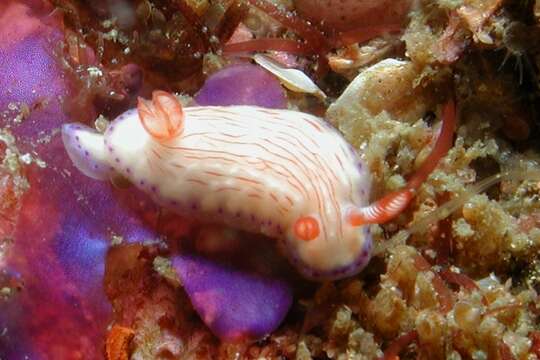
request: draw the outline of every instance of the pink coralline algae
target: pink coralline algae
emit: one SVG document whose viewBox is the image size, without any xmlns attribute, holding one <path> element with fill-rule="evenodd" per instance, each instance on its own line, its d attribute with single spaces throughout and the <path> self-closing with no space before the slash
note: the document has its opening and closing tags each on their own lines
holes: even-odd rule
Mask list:
<svg viewBox="0 0 540 360">
<path fill-rule="evenodd" d="M 112 319 L 111 308 L 103 291 L 103 278 L 106 254 L 113 235 L 119 235 L 127 242 L 140 242 L 158 237 L 156 220 L 159 209 L 142 194 L 119 190 L 106 183 L 97 182 L 87 178 L 74 168 L 65 151 L 58 130 L 62 124 L 73 120 L 66 115 L 62 101 L 74 87 L 61 69 L 54 49 L 62 37 L 62 26 L 49 14 L 52 9 L 41 1 L 13 1 L 0 3 L 0 109 L 7 109 L 10 103 L 27 104 L 31 110 L 22 123 L 15 123 L 10 116 L 0 119 L 0 127 L 9 129 L 15 135 L 17 146 L 22 153 L 31 153 L 42 160 L 46 166 L 28 165 L 26 171 L 30 186 L 23 197 L 21 211 L 13 233 L 12 245 L 8 247 L 5 264 L 0 269 L 0 279 L 21 284 L 20 290 L 6 299 L 1 299 L 0 326 L 0 358 L 7 359 L 98 359 L 103 357 L 103 346 L 107 327 Z M 192 257 L 200 260 L 201 267 L 214 267 L 216 276 L 203 279 L 208 287 L 215 285 L 217 279 L 221 279 L 224 305 L 235 299 L 239 306 L 251 307 L 261 298 L 276 299 L 277 307 L 269 307 L 247 327 L 243 324 L 236 324 L 227 306 L 218 304 L 225 313 L 219 329 L 209 324 L 218 335 L 229 334 L 244 338 L 259 337 L 273 330 L 289 309 L 291 293 L 290 287 L 270 274 L 251 276 L 247 274 L 242 283 L 245 289 L 259 289 L 255 299 L 229 291 L 243 275 L 229 267 L 218 267 L 202 257 Z M 185 275 L 187 270 L 176 260 L 178 272 Z M 201 314 L 207 313 L 203 303 L 198 309 Z M 189 262 L 190 270 L 196 260 Z"/>
<path fill-rule="evenodd" d="M 148 236 L 149 231 L 137 226 L 137 222 L 122 205 L 107 186 L 87 183 L 71 166 L 55 130 L 67 119 L 59 99 L 69 92 L 70 84 L 58 66 L 52 50 L 62 36 L 59 25 L 47 15 L 51 9 L 31 2 L 8 1 L 2 4 L 4 16 L 0 18 L 0 68 L 10 70 L 0 73 L 0 108 L 6 109 L 10 103 L 25 103 L 33 110 L 21 124 L 15 124 L 7 118 L 1 119 L 2 127 L 8 127 L 16 137 L 18 148 L 23 152 L 34 153 L 46 163 L 45 169 L 32 164 L 26 171 L 30 186 L 22 201 L 21 212 L 13 234 L 13 245 L 8 248 L 6 268 L 0 270 L 11 276 L 16 276 L 22 286 L 21 290 L 2 304 L 3 310 L 0 314 L 0 327 L 5 330 L 0 339 L 0 357 L 10 359 L 29 358 L 75 358 L 84 353 L 89 358 L 99 358 L 104 335 L 110 314 L 110 307 L 102 290 L 103 262 L 111 229 L 131 235 Z M 12 29 L 22 29 L 14 38 Z"/>
<path fill-rule="evenodd" d="M 65 161 L 59 142 L 54 139 L 48 144 L 34 144 L 42 136 L 51 135 L 52 130 L 66 120 L 57 97 L 67 93 L 68 87 L 50 52 L 51 44 L 62 38 L 58 28 L 44 22 L 47 9 L 29 7 L 30 3 L 14 2 L 3 3 L 4 11 L 0 23 L 0 68 L 10 70 L 1 72 L 0 79 L 0 106 L 3 110 L 11 103 L 25 103 L 35 109 L 21 125 L 11 127 L 21 151 L 36 151 L 48 165 L 45 169 L 30 168 L 28 174 L 30 189 L 24 197 L 21 213 L 13 235 L 13 246 L 9 248 L 7 256 L 7 269 L 0 270 L 17 275 L 23 285 L 22 290 L 2 304 L 3 311 L 0 315 L 0 325 L 5 331 L 0 340 L 0 356 L 10 359 L 28 358 L 70 358 L 76 352 L 82 351 L 98 356 L 99 350 L 92 345 L 99 344 L 108 317 L 109 307 L 103 294 L 99 291 L 100 283 L 96 275 L 103 273 L 103 264 L 95 263 L 95 258 L 103 255 L 106 249 L 103 241 L 82 242 L 72 241 L 70 234 L 63 230 L 64 225 L 75 226 L 84 231 L 95 231 L 84 225 L 70 224 L 77 216 L 85 216 L 85 212 L 67 189 L 73 189 L 72 180 L 64 177 L 58 172 L 58 168 L 69 164 Z M 77 255 L 86 259 L 86 269 L 76 269 L 70 262 L 76 261 Z M 82 335 L 68 338 L 64 335 L 68 332 Z M 24 29 L 13 38 L 13 29 Z M 3 126 L 11 125 L 10 121 L 2 119 Z M 67 207 L 72 211 L 68 217 L 66 211 Z"/>
</svg>

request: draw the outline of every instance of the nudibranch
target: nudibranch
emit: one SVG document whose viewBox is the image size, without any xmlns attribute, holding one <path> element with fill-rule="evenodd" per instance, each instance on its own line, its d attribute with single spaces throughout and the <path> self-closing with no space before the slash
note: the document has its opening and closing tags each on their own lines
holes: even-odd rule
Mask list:
<svg viewBox="0 0 540 360">
<path fill-rule="evenodd" d="M 372 246 L 369 223 L 383 223 L 401 212 L 411 200 L 417 187 L 428 175 L 451 144 L 454 124 L 453 105 L 445 106 L 443 128 L 430 157 L 403 190 L 390 194 L 372 205 L 368 204 L 370 192 L 370 173 L 355 151 L 334 128 L 318 117 L 296 111 L 270 109 L 252 106 L 204 106 L 183 108 L 175 96 L 162 91 L 154 91 L 151 101 L 140 99 L 137 108 L 129 110 L 111 122 L 103 135 L 82 124 L 65 124 L 62 129 L 63 142 L 71 159 L 79 170 L 88 176 L 102 181 L 121 175 L 148 194 L 159 204 L 181 214 L 265 235 L 275 239 L 293 264 L 305 276 L 312 279 L 334 279 L 352 275 L 360 271 L 369 262 Z"/>
</svg>

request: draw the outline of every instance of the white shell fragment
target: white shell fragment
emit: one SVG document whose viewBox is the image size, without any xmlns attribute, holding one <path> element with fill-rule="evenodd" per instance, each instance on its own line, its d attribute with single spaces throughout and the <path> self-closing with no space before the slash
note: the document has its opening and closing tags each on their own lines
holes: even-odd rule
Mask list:
<svg viewBox="0 0 540 360">
<path fill-rule="evenodd" d="M 255 54 L 253 58 L 255 62 L 277 77 L 286 88 L 294 92 L 305 93 L 314 95 L 322 99 L 326 98 L 325 93 L 305 74 L 300 70 L 284 67 L 276 61 L 265 55 L 259 54 Z"/>
<path fill-rule="evenodd" d="M 415 121 L 423 115 L 429 102 L 423 96 L 422 89 L 415 87 L 415 82 L 421 75 L 411 62 L 394 59 L 386 59 L 367 68 L 358 74 L 342 94 L 327 110 L 326 119 L 338 127 L 349 121 L 363 121 L 363 119 L 371 118 L 383 112 L 387 112 L 392 118 L 407 122 Z"/>
</svg>

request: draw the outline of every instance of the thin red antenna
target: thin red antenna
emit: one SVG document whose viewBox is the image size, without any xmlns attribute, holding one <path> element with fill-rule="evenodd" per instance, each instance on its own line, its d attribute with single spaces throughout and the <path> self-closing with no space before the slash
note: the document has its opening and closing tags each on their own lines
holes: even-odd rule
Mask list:
<svg viewBox="0 0 540 360">
<path fill-rule="evenodd" d="M 261 38 L 224 45 L 223 50 L 225 54 L 235 53 L 250 52 L 277 51 L 281 51 L 297 55 L 311 55 L 311 49 L 304 44 L 296 40 L 276 38 Z"/>
<path fill-rule="evenodd" d="M 366 224 L 380 224 L 385 223 L 393 219 L 403 212 L 413 199 L 417 190 L 439 163 L 440 159 L 444 157 L 452 146 L 456 123 L 456 110 L 454 102 L 452 98 L 444 107 L 442 117 L 442 128 L 433 149 L 421 166 L 410 179 L 403 189 L 390 193 L 369 206 L 362 208 L 351 208 L 348 218 L 349 223 L 354 226 L 360 226 Z"/>
</svg>

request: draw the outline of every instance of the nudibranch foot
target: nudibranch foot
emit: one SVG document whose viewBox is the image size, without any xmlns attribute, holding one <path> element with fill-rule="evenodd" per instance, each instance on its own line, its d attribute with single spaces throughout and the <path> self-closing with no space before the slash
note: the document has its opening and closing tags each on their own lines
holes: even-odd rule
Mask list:
<svg viewBox="0 0 540 360">
<path fill-rule="evenodd" d="M 95 130 L 87 126 L 80 124 L 66 124 L 62 126 L 62 140 L 68 155 L 77 169 L 87 176 L 97 180 L 108 180 L 114 174 L 114 170 L 109 164 L 107 160 L 107 155 L 103 137 L 104 136 Z"/>
<path fill-rule="evenodd" d="M 361 272 L 367 265 L 371 258 L 373 248 L 373 244 L 371 230 L 369 226 L 362 226 L 357 228 L 364 240 L 362 243 L 362 247 L 354 252 L 355 258 L 345 264 L 328 269 L 323 270 L 312 266 L 306 265 L 306 262 L 300 258 L 300 256 L 294 248 L 287 249 L 288 260 L 294 265 L 297 270 L 304 278 L 316 281 L 330 281 L 337 280 L 353 276 Z"/>
</svg>

